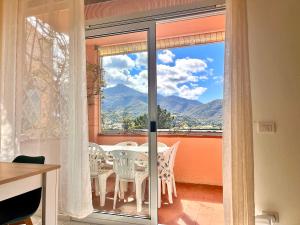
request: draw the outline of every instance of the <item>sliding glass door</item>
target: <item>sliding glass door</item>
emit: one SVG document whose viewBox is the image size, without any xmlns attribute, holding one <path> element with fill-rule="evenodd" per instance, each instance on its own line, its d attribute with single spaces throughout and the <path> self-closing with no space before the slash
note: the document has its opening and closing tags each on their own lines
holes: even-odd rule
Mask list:
<svg viewBox="0 0 300 225">
<path fill-rule="evenodd" d="M 87 30 L 87 68 L 88 96 L 95 95 L 99 97 L 88 106 L 93 109 L 93 121 L 98 128 L 92 142 L 96 142 L 97 146 L 90 150 L 90 158 L 98 169 L 91 172 L 91 179 L 93 187 L 93 202 L 95 213 L 89 218 L 94 221 L 107 220 L 121 221 L 124 223 L 157 224 L 157 159 L 156 126 L 157 117 L 156 88 L 156 66 L 155 23 L 142 23 Z"/>
</svg>

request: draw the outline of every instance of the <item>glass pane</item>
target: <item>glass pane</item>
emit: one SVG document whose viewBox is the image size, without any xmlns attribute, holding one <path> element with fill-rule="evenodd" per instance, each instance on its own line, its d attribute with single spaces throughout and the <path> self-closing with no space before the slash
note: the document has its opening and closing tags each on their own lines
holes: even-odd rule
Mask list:
<svg viewBox="0 0 300 225">
<path fill-rule="evenodd" d="M 160 179 L 161 195 L 158 191 L 161 206 L 158 210 L 158 223 L 167 225 L 176 224 L 206 224 L 223 225 L 222 182 L 222 133 L 223 121 L 222 117 L 224 60 L 225 15 L 219 15 L 183 18 L 157 24 L 156 30 L 157 62 L 157 67 L 158 141 L 158 172 Z M 167 149 L 163 145 L 167 145 Z"/>
<path fill-rule="evenodd" d="M 141 216 L 149 218 L 148 167 L 148 67 L 147 38 L 147 32 L 137 32 L 91 39 L 86 41 L 87 53 L 87 70 L 89 113 L 89 141 L 96 144 L 90 150 L 91 176 L 93 191 L 93 204 L 96 211 L 125 215 Z"/>
</svg>

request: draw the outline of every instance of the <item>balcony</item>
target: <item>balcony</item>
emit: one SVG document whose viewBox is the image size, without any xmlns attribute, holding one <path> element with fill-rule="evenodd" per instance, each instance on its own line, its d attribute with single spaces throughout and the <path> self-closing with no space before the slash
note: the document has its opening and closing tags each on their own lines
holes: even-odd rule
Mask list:
<svg viewBox="0 0 300 225">
<path fill-rule="evenodd" d="M 158 141 L 166 144 L 169 146 L 180 140 L 180 143 L 176 157 L 174 170 L 178 197 L 173 199 L 173 204 L 169 204 L 167 194 L 162 195 L 162 205 L 158 212 L 160 224 L 184 224 L 188 225 L 192 224 L 207 225 L 205 224 L 223 225 L 222 184 L 222 137 L 219 135 L 212 136 L 186 135 L 175 135 L 167 134 L 158 136 Z M 99 198 L 93 191 L 93 205 L 96 210 L 117 213 L 135 215 L 147 215 L 148 211 L 148 195 L 143 205 L 143 210 L 139 213 L 136 212 L 136 204 L 134 192 L 130 184 L 123 200 L 118 201 L 116 211 L 112 210 L 114 191 L 114 187 L 115 177 L 113 176 L 108 179 L 106 202 L 104 207 L 100 207 Z M 119 142 L 126 141 L 134 141 L 140 144 L 145 143 L 145 136 L 135 135 L 92 135 L 93 126 L 90 123 L 90 140 L 101 145 L 113 145 Z"/>
</svg>

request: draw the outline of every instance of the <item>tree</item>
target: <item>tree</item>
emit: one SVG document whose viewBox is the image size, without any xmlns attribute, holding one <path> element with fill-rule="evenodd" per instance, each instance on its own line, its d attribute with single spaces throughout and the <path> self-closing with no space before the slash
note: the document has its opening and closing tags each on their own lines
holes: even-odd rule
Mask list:
<svg viewBox="0 0 300 225">
<path fill-rule="evenodd" d="M 170 129 L 172 126 L 172 124 L 174 120 L 174 116 L 169 112 L 165 109 L 162 109 L 159 104 L 157 109 L 158 117 L 158 128 L 163 129 Z"/>
<path fill-rule="evenodd" d="M 135 125 L 134 127 L 134 121 L 128 113 L 124 113 L 122 116 L 122 122 L 123 126 L 122 124 L 124 130 L 126 131 L 130 131 L 130 130 L 134 129 Z"/>
<path fill-rule="evenodd" d="M 172 126 L 174 118 L 174 116 L 169 112 L 165 109 L 161 108 L 159 104 L 157 108 L 158 120 L 158 128 L 161 129 L 170 129 Z M 146 129 L 148 126 L 148 118 L 147 114 L 144 114 L 134 119 L 134 128 L 139 129 Z"/>
</svg>

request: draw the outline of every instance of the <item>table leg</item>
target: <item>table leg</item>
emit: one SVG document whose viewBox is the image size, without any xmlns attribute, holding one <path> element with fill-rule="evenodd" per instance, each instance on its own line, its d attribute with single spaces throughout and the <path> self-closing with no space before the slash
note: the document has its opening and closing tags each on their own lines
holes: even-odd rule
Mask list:
<svg viewBox="0 0 300 225">
<path fill-rule="evenodd" d="M 54 170 L 43 174 L 43 182 L 42 209 L 42 225 L 57 225 L 57 215 L 58 207 L 57 203 L 58 199 L 58 170 Z"/>
</svg>

